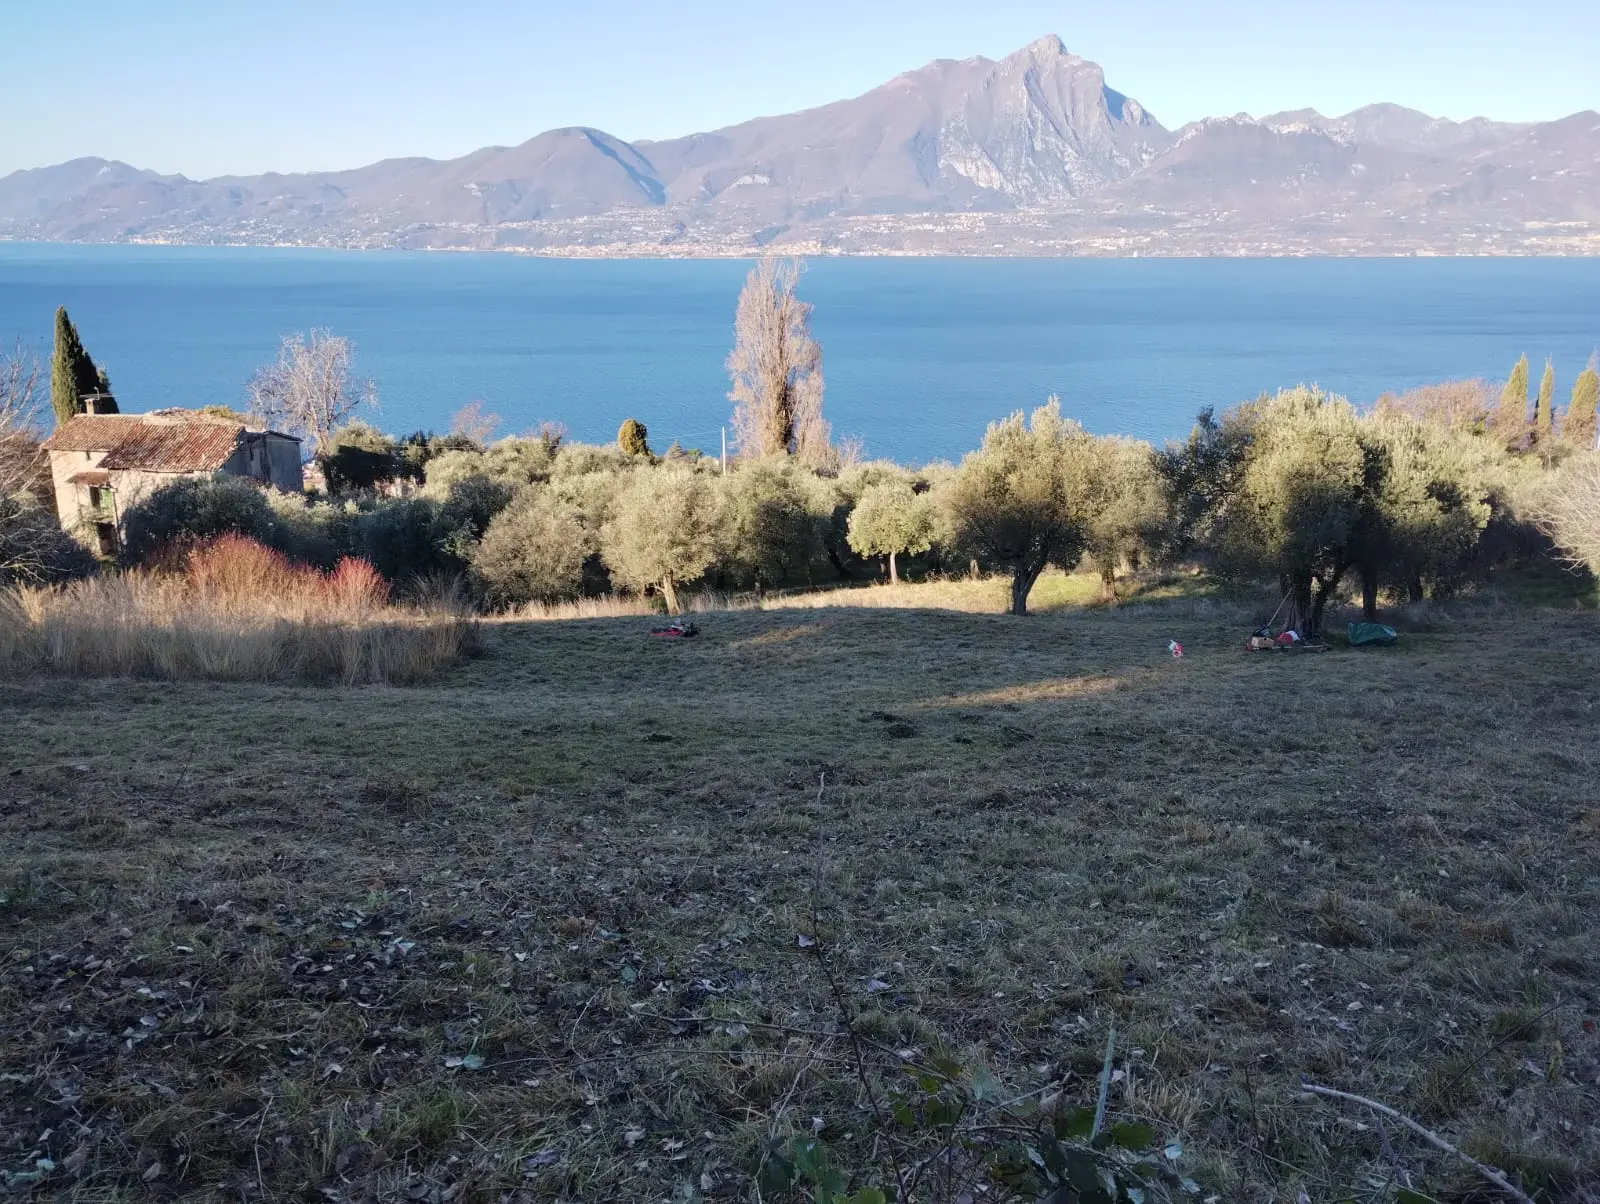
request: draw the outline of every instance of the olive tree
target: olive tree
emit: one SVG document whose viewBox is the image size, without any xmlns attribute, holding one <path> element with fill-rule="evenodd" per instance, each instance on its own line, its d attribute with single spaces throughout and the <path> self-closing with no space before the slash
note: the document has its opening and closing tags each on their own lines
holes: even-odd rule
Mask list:
<svg viewBox="0 0 1600 1204">
<path fill-rule="evenodd" d="M 898 584 L 897 557 L 902 554 L 918 554 L 931 548 L 936 524 L 932 499 L 926 491 L 918 493 L 908 480 L 890 479 L 871 485 L 864 490 L 850 513 L 848 528 L 849 546 L 860 556 L 887 556 L 890 582 Z"/>
<path fill-rule="evenodd" d="M 594 542 L 577 508 L 545 488 L 525 489 L 512 504 L 493 518 L 471 555 L 472 574 L 488 603 L 498 607 L 511 607 L 533 601 L 550 602 L 576 597 L 582 586 L 584 564 Z"/>
<path fill-rule="evenodd" d="M 1117 436 L 1095 439 L 1092 446 L 1091 502 L 1084 550 L 1100 576 L 1104 598 L 1112 601 L 1116 595 L 1116 573 L 1125 565 L 1135 568 L 1159 547 L 1167 529 L 1168 511 L 1167 500 L 1152 448 L 1142 441 Z"/>
<path fill-rule="evenodd" d="M 709 478 L 690 469 L 669 466 L 636 472 L 615 499 L 610 517 L 601 530 L 600 552 L 614 579 L 637 590 L 659 589 L 670 613 L 679 613 L 678 586 L 699 578 L 717 557 L 720 516 L 718 498 Z"/>
<path fill-rule="evenodd" d="M 134 567 L 155 560 L 170 548 L 183 548 L 220 535 L 238 534 L 268 546 L 276 546 L 278 522 L 263 490 L 247 479 L 223 476 L 215 478 L 179 478 L 154 490 L 127 508 L 122 515 L 122 556 L 125 563 Z"/>
<path fill-rule="evenodd" d="M 1360 419 L 1360 437 L 1368 451 L 1369 470 L 1365 477 L 1362 521 L 1358 524 L 1356 558 L 1362 581 L 1363 609 L 1368 620 L 1376 617 L 1378 586 L 1387 584 L 1403 591 L 1410 600 L 1421 601 L 1426 582 L 1436 589 L 1454 584 L 1461 576 L 1495 510 L 1493 502 L 1499 482 L 1499 464 L 1484 439 L 1397 413 L 1380 411 Z"/>
<path fill-rule="evenodd" d="M 406 468 L 399 445 L 394 439 L 365 422 L 355 421 L 332 433 L 319 452 L 318 457 L 329 495 L 373 491 L 394 481 Z"/>
<path fill-rule="evenodd" d="M 1313 389 L 1298 388 L 1250 404 L 1240 416 L 1249 433 L 1243 464 L 1213 533 L 1222 567 L 1240 576 L 1276 574 L 1290 594 L 1293 606 L 1290 622 L 1308 636 L 1319 633 L 1324 608 L 1356 561 L 1369 471 L 1379 471 L 1373 450 L 1363 442 L 1356 411 L 1344 400 Z"/>
<path fill-rule="evenodd" d="M 1011 575 L 1011 614 L 1026 615 L 1027 598 L 1039 576 L 1049 564 L 1069 571 L 1079 562 L 1085 546 L 1092 504 L 1093 442 L 1077 423 L 1063 418 L 1056 398 L 1027 418 L 1020 412 L 988 427 L 981 449 L 968 455 L 943 491 L 953 540 L 983 566 Z"/>
<path fill-rule="evenodd" d="M 758 590 L 803 575 L 810 581 L 814 563 L 825 554 L 824 540 L 831 513 L 831 497 L 826 497 L 823 485 L 810 471 L 776 456 L 742 464 L 723 484 L 723 553 L 731 568 L 754 582 Z"/>
<path fill-rule="evenodd" d="M 503 439 L 481 450 L 466 448 L 447 450 L 433 456 L 425 466 L 425 490 L 431 494 L 441 493 L 457 482 L 475 476 L 485 476 L 516 489 L 550 480 L 554 470 L 554 459 L 543 441 L 535 438 L 518 437 Z"/>
</svg>

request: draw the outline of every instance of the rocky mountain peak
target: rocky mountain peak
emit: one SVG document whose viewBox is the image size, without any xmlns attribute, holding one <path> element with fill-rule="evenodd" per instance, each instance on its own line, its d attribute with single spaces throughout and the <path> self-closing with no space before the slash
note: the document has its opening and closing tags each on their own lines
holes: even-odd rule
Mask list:
<svg viewBox="0 0 1600 1204">
<path fill-rule="evenodd" d="M 1162 235 L 1149 213 L 1204 216 L 1173 227 L 1192 245 L 1209 246 L 1211 222 L 1257 223 L 1266 233 L 1251 246 L 1277 247 L 1285 222 L 1311 212 L 1380 246 L 1379 231 L 1407 246 L 1416 238 L 1404 215 L 1422 204 L 1473 220 L 1487 212 L 1526 239 L 1526 221 L 1600 221 L 1594 178 L 1600 167 L 1600 119 L 1593 112 L 1535 126 L 1437 118 L 1396 105 L 1372 105 L 1334 118 L 1306 108 L 1262 117 L 1214 117 L 1169 133 L 1138 101 L 1110 87 L 1101 68 L 1051 33 L 1004 57 L 937 60 L 854 98 L 675 139 L 634 144 L 585 126 L 548 131 L 514 147 L 485 147 L 455 160 L 393 159 L 346 171 L 191 180 L 92 158 L 0 177 L 0 237 L 91 240 L 136 238 L 365 245 L 559 245 L 579 241 L 695 238 L 737 248 L 815 236 L 821 245 L 906 245 L 964 238 L 988 251 L 1005 240 L 1029 242 L 1045 226 L 1098 221 L 1114 232 L 1131 212 L 1142 215 L 1119 237 L 1136 247 Z"/>
</svg>

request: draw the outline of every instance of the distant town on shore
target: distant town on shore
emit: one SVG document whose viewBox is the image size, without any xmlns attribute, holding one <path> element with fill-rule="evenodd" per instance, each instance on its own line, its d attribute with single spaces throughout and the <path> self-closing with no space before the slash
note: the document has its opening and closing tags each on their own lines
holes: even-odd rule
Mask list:
<svg viewBox="0 0 1600 1204">
<path fill-rule="evenodd" d="M 1590 110 L 1546 122 L 1450 121 L 1391 104 L 1374 104 L 1335 118 L 1310 110 L 1210 118 L 1169 130 L 1137 101 L 1108 86 L 1102 69 L 1049 35 L 1003 59 L 938 60 L 850 100 L 667 141 L 630 143 L 596 128 L 569 127 L 450 160 L 397 158 L 346 171 L 195 180 L 92 157 L 0 177 L 0 240 L 484 250 L 579 257 L 736 256 L 760 253 L 902 255 L 1171 256 L 1600 254 L 1600 113 Z"/>
</svg>

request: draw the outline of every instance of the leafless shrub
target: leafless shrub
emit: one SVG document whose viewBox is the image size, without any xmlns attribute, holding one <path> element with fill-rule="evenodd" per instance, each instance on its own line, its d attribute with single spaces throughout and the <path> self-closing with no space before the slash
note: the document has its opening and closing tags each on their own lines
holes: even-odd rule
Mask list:
<svg viewBox="0 0 1600 1204">
<path fill-rule="evenodd" d="M 483 401 L 475 400 L 462 407 L 452 418 L 451 432 L 468 438 L 479 444 L 486 444 L 491 441 L 501 425 L 501 419 L 499 415 L 488 412 Z"/>
<path fill-rule="evenodd" d="M 1495 391 L 1489 383 L 1480 379 L 1467 379 L 1425 385 L 1397 395 L 1387 394 L 1379 399 L 1376 407 L 1408 415 L 1421 421 L 1443 426 L 1449 429 L 1470 431 L 1483 429 L 1494 411 Z"/>
<path fill-rule="evenodd" d="M 1600 453 L 1589 453 L 1572 459 L 1544 485 L 1533 502 L 1535 521 L 1557 546 L 1569 564 L 1600 575 Z"/>
<path fill-rule="evenodd" d="M 47 458 L 40 445 L 44 370 L 39 359 L 18 342 L 9 354 L 0 354 L 0 586 L 10 582 L 39 583 L 84 574 L 94 567 L 88 553 L 60 527 L 53 500 Z"/>
</svg>

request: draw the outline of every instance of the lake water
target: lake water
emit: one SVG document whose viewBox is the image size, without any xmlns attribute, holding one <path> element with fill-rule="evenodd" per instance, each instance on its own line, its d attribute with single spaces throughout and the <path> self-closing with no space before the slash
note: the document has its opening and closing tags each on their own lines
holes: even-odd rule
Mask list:
<svg viewBox="0 0 1600 1204">
<path fill-rule="evenodd" d="M 977 444 L 988 421 L 1060 394 L 1065 411 L 1096 432 L 1124 432 L 1158 441 L 1185 434 L 1201 406 L 1221 408 L 1280 386 L 1313 381 L 1362 403 L 1416 384 L 1466 376 L 1504 377 L 1517 356 L 1555 357 L 1560 401 L 1600 338 L 1600 259 L 1153 260 L 827 259 L 810 262 L 800 292 L 816 305 L 813 330 L 825 349 L 826 411 L 837 434 L 863 437 L 870 454 L 912 461 L 956 457 Z M 65 304 L 126 409 L 242 403 L 244 382 L 287 332 L 325 325 L 355 341 L 358 369 L 377 383 L 382 406 L 372 419 L 390 431 L 446 427 L 457 408 L 479 398 L 515 433 L 553 419 L 584 440 L 610 440 L 624 417 L 641 418 L 658 450 L 674 439 L 715 452 L 728 408 L 724 369 L 736 297 L 748 264 L 730 261 L 559 261 L 500 255 L 0 243 L 0 340 L 19 336 L 46 350 L 56 306 Z"/>
</svg>

